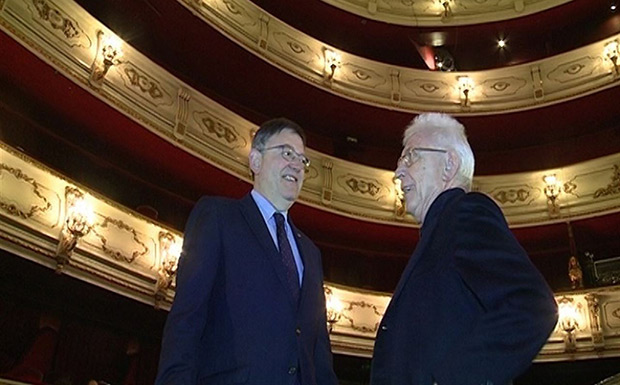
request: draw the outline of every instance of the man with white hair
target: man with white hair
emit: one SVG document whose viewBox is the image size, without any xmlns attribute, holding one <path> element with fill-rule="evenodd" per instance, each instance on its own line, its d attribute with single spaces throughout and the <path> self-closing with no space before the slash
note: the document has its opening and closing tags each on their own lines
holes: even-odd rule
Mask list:
<svg viewBox="0 0 620 385">
<path fill-rule="evenodd" d="M 403 143 L 404 148 L 395 172 L 405 196 L 406 208 L 422 225 L 420 240 L 403 273 L 379 327 L 375 344 L 371 375 L 371 385 L 433 385 L 505 385 L 526 369 L 544 344 L 557 321 L 557 309 L 552 292 L 510 231 L 498 206 L 488 196 L 470 191 L 474 167 L 474 158 L 462 125 L 450 116 L 436 113 L 425 113 L 414 119 L 405 131 Z"/>
</svg>

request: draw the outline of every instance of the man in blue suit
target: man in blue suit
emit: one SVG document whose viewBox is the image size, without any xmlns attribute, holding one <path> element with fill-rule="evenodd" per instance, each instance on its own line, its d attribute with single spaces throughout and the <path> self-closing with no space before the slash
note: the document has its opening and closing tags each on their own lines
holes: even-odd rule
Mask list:
<svg viewBox="0 0 620 385">
<path fill-rule="evenodd" d="M 175 299 L 165 325 L 157 384 L 194 385 L 230 384 L 281 385 L 333 385 L 337 382 L 332 366 L 332 357 L 326 327 L 325 303 L 320 252 L 314 244 L 294 226 L 287 214 L 300 193 L 308 160 L 305 155 L 305 136 L 301 127 L 286 118 L 272 119 L 260 126 L 253 140 L 249 161 L 254 177 L 254 189 L 240 200 L 204 196 L 195 206 L 187 222 L 182 255 L 179 264 Z"/>
<path fill-rule="evenodd" d="M 498 206 L 484 194 L 470 192 L 474 166 L 474 158 L 461 124 L 447 115 L 429 113 L 418 116 L 405 131 L 403 143 L 404 147 L 395 172 L 405 196 L 407 210 L 422 224 L 420 240 L 403 273 L 379 327 L 375 344 L 371 373 L 371 385 L 505 385 L 527 368 L 547 339 L 557 320 L 557 309 L 553 295 L 543 278 L 510 231 Z"/>
</svg>

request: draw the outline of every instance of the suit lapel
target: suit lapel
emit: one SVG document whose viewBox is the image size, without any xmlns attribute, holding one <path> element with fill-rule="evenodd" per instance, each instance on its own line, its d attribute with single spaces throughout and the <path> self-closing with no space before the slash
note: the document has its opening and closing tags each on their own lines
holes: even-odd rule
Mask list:
<svg viewBox="0 0 620 385">
<path fill-rule="evenodd" d="M 250 194 L 247 194 L 240 202 L 241 211 L 249 226 L 255 235 L 258 241 L 264 249 L 264 254 L 269 260 L 286 292 L 292 305 L 297 308 L 292 293 L 288 286 L 285 268 L 278 250 L 275 245 L 260 211 Z"/>
<path fill-rule="evenodd" d="M 411 275 L 417 268 L 423 256 L 428 259 L 442 256 L 445 252 L 448 245 L 447 239 L 450 239 L 446 234 L 450 229 L 455 218 L 455 211 L 458 201 L 466 194 L 460 189 L 457 191 L 451 191 L 443 198 L 447 200 L 436 215 L 440 216 L 438 222 L 432 227 L 427 230 L 428 231 L 420 240 L 401 277 L 392 297 L 390 304 L 395 302 Z M 430 242 L 436 237 L 440 238 L 438 241 Z M 424 269 L 424 266 L 420 266 L 419 269 Z"/>
<path fill-rule="evenodd" d="M 420 239 L 420 243 L 416 247 L 412 255 L 409 260 L 405 269 L 403 272 L 391 299 L 390 304 L 395 303 L 403 287 L 408 280 L 414 269 L 423 255 L 425 255 L 428 243 L 428 241 L 432 236 L 432 234 L 428 234 L 431 236 L 425 237 Z"/>
</svg>

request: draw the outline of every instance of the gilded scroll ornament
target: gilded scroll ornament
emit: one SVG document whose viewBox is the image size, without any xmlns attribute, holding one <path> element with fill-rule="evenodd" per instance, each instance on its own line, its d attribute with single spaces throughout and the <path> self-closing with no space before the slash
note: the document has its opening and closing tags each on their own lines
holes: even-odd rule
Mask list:
<svg viewBox="0 0 620 385">
<path fill-rule="evenodd" d="M 346 319 L 349 322 L 351 329 L 364 333 L 376 333 L 381 319 L 383 315 L 377 308 L 376 305 L 367 302 L 363 300 L 358 301 L 353 301 L 349 302 L 349 306 L 342 310 L 342 318 Z M 359 319 L 363 317 L 353 316 L 345 313 L 351 313 L 355 308 L 366 309 L 372 310 L 369 318 L 371 318 L 376 322 L 370 322 L 370 326 L 358 324 Z"/>
<path fill-rule="evenodd" d="M 60 32 L 67 40 L 71 41 L 71 46 L 80 46 L 88 49 L 91 45 L 91 42 L 87 35 L 80 29 L 77 22 L 61 11 L 61 9 L 52 2 L 48 0 L 31 0 L 37 14 L 32 16 L 38 17 L 38 21 L 43 21 L 42 25 L 46 25 L 52 28 L 53 33 Z"/>
<path fill-rule="evenodd" d="M 224 145 L 228 148 L 233 149 L 246 146 L 246 140 L 230 125 L 224 121 L 217 118 L 213 115 L 206 111 L 194 112 L 194 118 L 201 128 L 204 136 L 213 138 Z"/>
<path fill-rule="evenodd" d="M 160 86 L 159 82 L 138 69 L 135 65 L 129 62 L 124 62 L 122 65 L 123 69 L 122 72 L 124 81 L 127 79 L 129 84 L 125 83 L 127 87 L 150 102 L 157 102 L 156 105 L 164 104 L 168 105 L 172 105 L 172 99 L 168 93 Z"/>
<path fill-rule="evenodd" d="M 123 220 L 118 220 L 108 217 L 106 217 L 102 223 L 95 226 L 92 231 L 95 236 L 100 239 L 101 247 L 105 254 L 115 259 L 115 260 L 124 261 L 130 264 L 140 257 L 148 254 L 149 248 L 140 239 L 136 230 L 122 221 Z M 125 250 L 117 250 L 109 245 L 109 239 L 104 236 L 101 229 L 106 230 L 108 229 L 108 225 L 111 225 L 122 231 L 129 233 L 133 242 L 138 245 L 141 250 L 135 250 L 129 255 L 125 254 Z"/>
<path fill-rule="evenodd" d="M 381 190 L 381 185 L 376 181 L 369 180 L 365 180 L 361 178 L 353 176 L 349 176 L 349 178 L 345 180 L 345 185 L 347 186 L 349 191 L 356 194 L 364 195 L 368 195 L 374 198 Z"/>
<path fill-rule="evenodd" d="M 620 165 L 616 163 L 613 167 L 613 174 L 611 178 L 612 182 L 608 186 L 604 188 L 597 189 L 594 194 L 594 199 L 610 195 L 620 194 Z"/>
<path fill-rule="evenodd" d="M 509 203 L 526 202 L 530 197 L 530 191 L 523 188 L 516 189 L 501 190 L 493 194 L 493 198 L 503 204 Z"/>
<path fill-rule="evenodd" d="M 34 180 L 34 178 L 28 176 L 19 169 L 11 167 L 4 163 L 0 163 L 0 179 L 3 179 L 3 172 L 11 174 L 16 179 L 26 183 L 32 187 L 32 191 L 36 197 L 43 201 L 41 204 L 32 204 L 28 210 L 24 210 L 18 207 L 18 205 L 9 201 L 5 201 L 4 199 L 0 200 L 0 208 L 10 215 L 19 217 L 23 219 L 29 219 L 39 213 L 43 213 L 51 209 L 52 205 L 41 192 L 39 183 Z"/>
</svg>

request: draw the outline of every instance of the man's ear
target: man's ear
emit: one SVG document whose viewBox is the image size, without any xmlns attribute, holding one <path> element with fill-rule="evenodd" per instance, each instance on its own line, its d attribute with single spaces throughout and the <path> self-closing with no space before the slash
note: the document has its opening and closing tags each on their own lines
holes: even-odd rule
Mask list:
<svg viewBox="0 0 620 385">
<path fill-rule="evenodd" d="M 446 182 L 450 182 L 454 180 L 460 167 L 460 159 L 454 151 L 450 150 L 447 154 L 447 158 L 445 164 L 445 166 L 442 172 L 442 179 Z"/>
<path fill-rule="evenodd" d="M 262 163 L 262 156 L 261 152 L 255 149 L 251 149 L 249 156 L 249 164 L 250 168 L 254 174 L 258 173 L 260 170 Z"/>
</svg>

